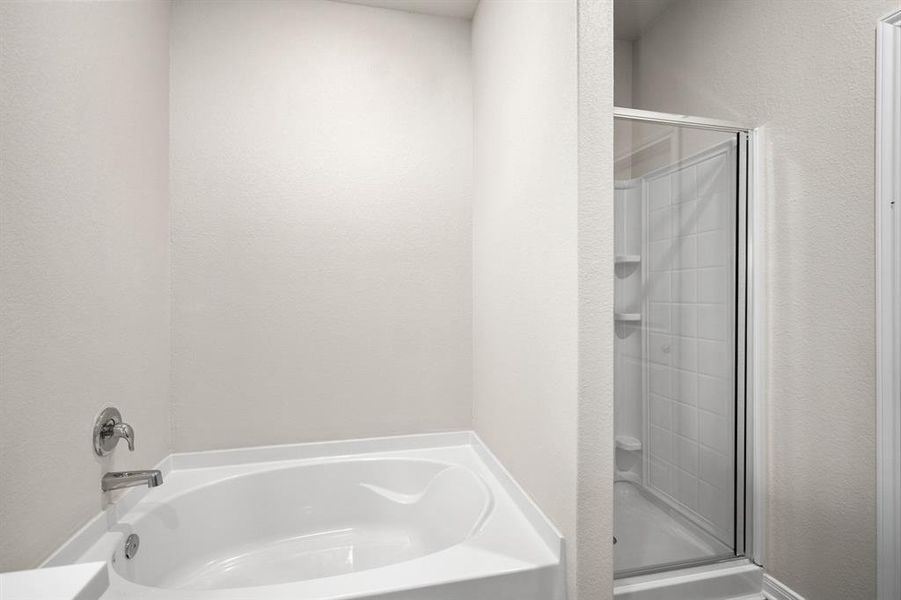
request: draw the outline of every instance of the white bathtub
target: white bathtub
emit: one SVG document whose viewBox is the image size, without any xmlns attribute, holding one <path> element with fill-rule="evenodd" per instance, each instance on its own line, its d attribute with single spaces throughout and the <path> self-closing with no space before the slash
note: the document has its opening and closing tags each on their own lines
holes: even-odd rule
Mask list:
<svg viewBox="0 0 901 600">
<path fill-rule="evenodd" d="M 472 434 L 456 433 L 173 455 L 162 464 L 166 483 L 157 489 L 135 489 L 66 544 L 46 565 L 107 560 L 110 584 L 102 599 L 156 599 L 201 600 L 377 598 L 381 599 L 560 600 L 564 595 L 560 536 Z M 140 537 L 140 548 L 132 560 L 124 557 L 124 541 L 132 532 Z"/>
</svg>

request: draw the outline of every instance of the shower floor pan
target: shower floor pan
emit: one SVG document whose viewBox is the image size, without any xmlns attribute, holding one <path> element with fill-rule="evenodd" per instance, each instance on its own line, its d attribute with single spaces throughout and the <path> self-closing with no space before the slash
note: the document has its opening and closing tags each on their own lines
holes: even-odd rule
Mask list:
<svg viewBox="0 0 901 600">
<path fill-rule="evenodd" d="M 631 573 L 644 568 L 691 563 L 734 556 L 732 549 L 690 522 L 672 509 L 664 507 L 645 495 L 637 486 L 629 482 L 619 481 L 614 484 L 615 506 L 614 536 L 617 541 L 614 554 L 614 569 L 618 575 Z"/>
</svg>

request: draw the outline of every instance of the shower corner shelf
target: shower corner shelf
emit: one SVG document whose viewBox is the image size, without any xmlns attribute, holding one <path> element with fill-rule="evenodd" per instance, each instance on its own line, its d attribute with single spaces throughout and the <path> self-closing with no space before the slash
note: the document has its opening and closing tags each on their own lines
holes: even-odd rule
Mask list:
<svg viewBox="0 0 901 600">
<path fill-rule="evenodd" d="M 637 322 L 641 321 L 641 313 L 614 313 L 615 321 L 620 322 Z"/>
<path fill-rule="evenodd" d="M 615 255 L 615 264 L 637 264 L 641 262 L 641 256 L 637 254 L 628 254 L 624 255 Z"/>
<path fill-rule="evenodd" d="M 617 448 L 627 451 L 640 451 L 642 448 L 642 444 L 640 440 L 632 436 L 624 435 L 615 436 L 615 444 Z"/>
</svg>

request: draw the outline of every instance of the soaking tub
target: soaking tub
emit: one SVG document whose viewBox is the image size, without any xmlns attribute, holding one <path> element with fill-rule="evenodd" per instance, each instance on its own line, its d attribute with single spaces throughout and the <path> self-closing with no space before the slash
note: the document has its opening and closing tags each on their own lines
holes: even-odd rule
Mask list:
<svg viewBox="0 0 901 600">
<path fill-rule="evenodd" d="M 473 434 L 467 432 L 171 455 L 163 463 L 164 485 L 153 489 L 134 489 L 82 530 L 48 561 L 47 567 L 75 562 L 107 561 L 110 584 L 102 599 L 167 599 L 190 600 L 378 598 L 382 599 L 559 600 L 565 597 L 560 536 Z M 139 543 L 131 558 L 126 557 L 126 541 L 134 533 Z"/>
</svg>

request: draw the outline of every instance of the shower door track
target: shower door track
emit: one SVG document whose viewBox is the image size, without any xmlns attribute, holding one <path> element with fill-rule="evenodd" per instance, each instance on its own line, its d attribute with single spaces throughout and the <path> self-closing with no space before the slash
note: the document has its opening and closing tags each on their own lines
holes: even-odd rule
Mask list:
<svg viewBox="0 0 901 600">
<path fill-rule="evenodd" d="M 735 557 L 727 560 L 744 561 L 750 560 L 759 565 L 764 561 L 765 476 L 766 450 L 764 401 L 765 383 L 764 336 L 765 332 L 763 256 L 763 228 L 761 204 L 756 194 L 764 187 L 760 183 L 760 145 L 761 131 L 743 124 L 722 120 L 618 107 L 614 107 L 614 118 L 665 125 L 734 133 L 738 141 L 739 202 L 736 255 L 738 260 L 736 295 L 736 365 L 736 438 Z M 673 572 L 665 569 L 648 569 L 647 573 L 659 572 L 663 577 Z M 708 561 L 711 567 L 724 561 L 720 558 Z"/>
<path fill-rule="evenodd" d="M 664 125 L 679 126 L 735 133 L 744 132 L 752 132 L 754 129 L 741 124 L 729 121 L 684 115 L 680 115 L 635 109 L 630 108 L 614 107 L 614 118 L 619 118 Z"/>
</svg>

